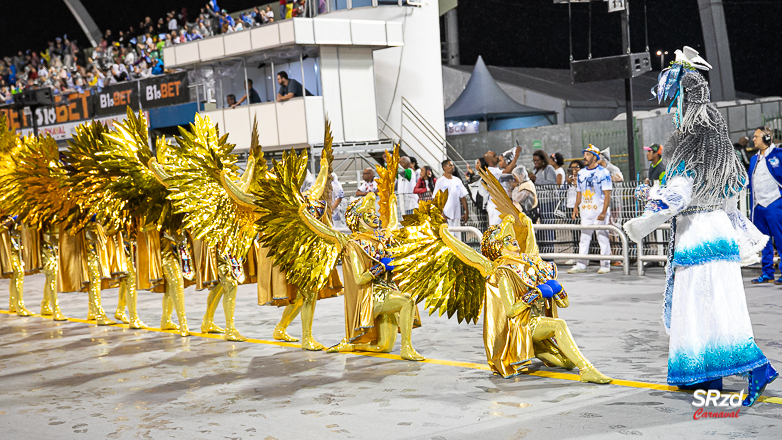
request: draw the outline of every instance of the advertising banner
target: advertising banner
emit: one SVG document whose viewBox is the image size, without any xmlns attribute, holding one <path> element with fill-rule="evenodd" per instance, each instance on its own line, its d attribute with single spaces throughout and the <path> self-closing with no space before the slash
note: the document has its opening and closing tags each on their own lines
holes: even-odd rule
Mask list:
<svg viewBox="0 0 782 440">
<path fill-rule="evenodd" d="M 134 110 L 139 110 L 138 82 L 131 82 L 121 83 L 105 87 L 100 92 L 96 92 L 93 96 L 95 115 L 112 115 L 125 113 L 127 105 Z"/>
<path fill-rule="evenodd" d="M 140 92 L 141 104 L 143 108 L 152 108 L 180 104 L 190 102 L 189 89 L 189 85 L 187 71 L 173 74 L 149 78 L 140 81 Z"/>
</svg>

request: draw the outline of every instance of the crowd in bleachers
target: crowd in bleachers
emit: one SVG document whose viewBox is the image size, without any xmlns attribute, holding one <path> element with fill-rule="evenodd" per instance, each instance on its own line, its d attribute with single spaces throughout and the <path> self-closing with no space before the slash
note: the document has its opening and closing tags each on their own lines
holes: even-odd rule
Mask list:
<svg viewBox="0 0 782 440">
<path fill-rule="evenodd" d="M 276 14 L 270 6 L 256 8 L 241 13 L 235 18 L 219 8 L 216 0 L 211 0 L 195 15 L 191 15 L 187 9 L 173 10 L 154 22 L 149 15 L 136 26 L 120 30 L 107 29 L 97 47 L 86 48 L 68 35 L 56 38 L 42 51 L 26 50 L 0 59 L 0 103 L 13 102 L 13 95 L 25 89 L 50 87 L 55 94 L 82 92 L 88 89 L 100 90 L 105 86 L 121 82 L 141 79 L 167 72 L 162 57 L 162 48 L 225 33 L 236 32 L 273 22 Z M 304 15 L 304 2 L 293 2 L 289 5 L 285 4 L 284 11 L 287 17 Z"/>
</svg>

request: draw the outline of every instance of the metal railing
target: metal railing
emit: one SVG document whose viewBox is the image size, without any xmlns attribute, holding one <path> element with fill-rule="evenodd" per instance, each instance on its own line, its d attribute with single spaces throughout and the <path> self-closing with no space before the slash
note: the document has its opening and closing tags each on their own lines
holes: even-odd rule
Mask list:
<svg viewBox="0 0 782 440">
<path fill-rule="evenodd" d="M 536 231 L 543 230 L 567 230 L 571 231 L 584 230 L 606 230 L 615 232 L 620 238 L 622 245 L 621 255 L 577 254 L 579 253 L 539 253 L 540 257 L 544 259 L 569 259 L 592 260 L 599 260 L 622 261 L 624 274 L 629 276 L 629 270 L 630 266 L 629 259 L 629 248 L 627 236 L 619 227 L 612 225 L 589 225 L 557 224 L 534 224 L 533 227 Z"/>
<path fill-rule="evenodd" d="M 643 255 L 639 254 L 637 257 L 637 272 L 640 277 L 644 275 L 643 261 L 663 262 L 667 262 L 669 258 L 665 255 Z M 660 231 L 666 230 L 669 231 L 671 230 L 671 224 L 667 223 L 658 227 L 653 233 L 657 234 L 659 230 Z M 643 245 L 639 242 L 635 242 L 637 247 L 641 249 Z"/>
</svg>

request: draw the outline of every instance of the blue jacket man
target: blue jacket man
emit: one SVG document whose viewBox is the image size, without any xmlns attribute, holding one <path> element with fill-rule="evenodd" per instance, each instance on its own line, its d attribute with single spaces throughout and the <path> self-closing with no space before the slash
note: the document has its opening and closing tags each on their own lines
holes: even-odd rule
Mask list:
<svg viewBox="0 0 782 440">
<path fill-rule="evenodd" d="M 750 181 L 749 182 L 751 217 L 754 224 L 762 233 L 771 237 L 762 253 L 763 274 L 758 278 L 751 281 L 755 283 L 773 282 L 778 285 L 782 285 L 782 278 L 774 281 L 774 270 L 773 265 L 774 247 L 772 240 L 775 244 L 778 252 L 782 257 L 782 149 L 773 145 L 772 132 L 768 127 L 760 127 L 754 132 L 753 141 L 759 152 L 751 158 L 748 172 Z"/>
</svg>

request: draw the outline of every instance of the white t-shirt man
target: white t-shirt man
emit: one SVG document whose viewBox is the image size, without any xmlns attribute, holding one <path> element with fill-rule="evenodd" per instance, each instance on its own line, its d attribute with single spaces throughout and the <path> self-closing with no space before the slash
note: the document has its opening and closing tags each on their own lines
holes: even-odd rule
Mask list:
<svg viewBox="0 0 782 440">
<path fill-rule="evenodd" d="M 399 175 L 397 178 L 397 196 L 403 215 L 414 209 L 417 205 L 417 195 L 413 193 L 417 182 L 415 179 L 415 171 L 411 168 L 409 169 L 411 177 L 409 181 L 404 175 Z"/>
<path fill-rule="evenodd" d="M 489 226 L 501 224 L 500 212 L 496 208 L 496 206 L 490 196 L 486 207 L 489 219 Z M 502 174 L 502 170 L 497 167 L 487 167 L 487 170 L 492 174 L 499 180 Z"/>
<path fill-rule="evenodd" d="M 461 179 L 454 177 L 449 178 L 442 176 L 436 180 L 433 193 L 448 191 L 448 198 L 442 212 L 447 219 L 448 226 L 460 226 L 461 212 L 461 204 L 460 200 L 468 195 L 468 193 Z"/>
<path fill-rule="evenodd" d="M 605 199 L 604 191 L 608 190 L 612 190 L 612 179 L 609 171 L 599 165 L 593 169 L 584 168 L 579 171 L 577 177 L 577 192 L 581 193 L 581 203 L 579 207 L 582 221 L 582 224 L 593 224 L 597 223 L 597 218 L 602 212 Z M 603 223 L 607 224 L 610 216 L 607 211 L 606 218 Z"/>
</svg>

